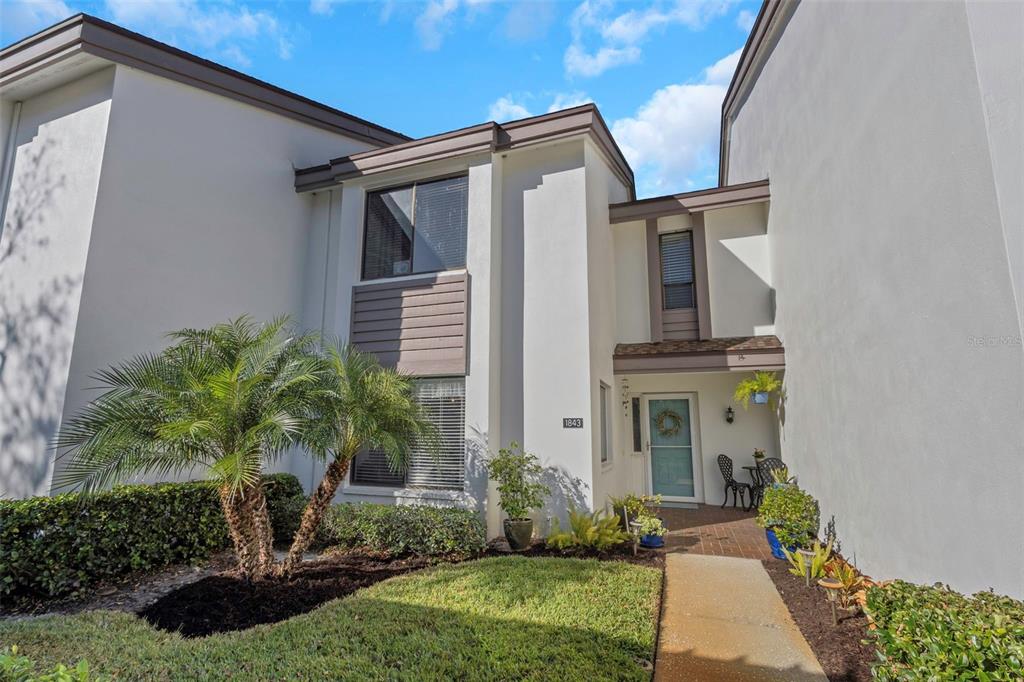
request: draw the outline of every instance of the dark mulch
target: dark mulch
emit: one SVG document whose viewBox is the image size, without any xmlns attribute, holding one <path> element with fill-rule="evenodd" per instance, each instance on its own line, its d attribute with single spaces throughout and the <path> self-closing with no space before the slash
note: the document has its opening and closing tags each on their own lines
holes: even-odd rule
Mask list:
<svg viewBox="0 0 1024 682">
<path fill-rule="evenodd" d="M 867 682 L 871 680 L 870 663 L 875 660 L 874 647 L 862 642 L 868 638 L 867 621 L 862 613 L 853 614 L 837 609 L 838 625 L 832 625 L 831 609 L 822 590 L 812 582 L 812 587 L 807 587 L 803 579 L 788 572 L 788 562 L 770 559 L 763 562 L 796 623 L 819 661 L 825 673 L 832 682 Z"/>
<path fill-rule="evenodd" d="M 516 554 L 528 557 L 544 557 L 594 559 L 606 561 L 619 561 L 658 568 L 664 568 L 664 550 L 651 550 L 639 548 L 634 556 L 631 544 L 622 545 L 605 552 L 599 552 L 592 550 L 557 550 L 546 547 L 543 541 L 535 541 L 528 550 L 513 553 L 504 539 L 499 539 L 491 542 L 483 555 L 488 556 L 506 556 L 510 554 Z"/>
<path fill-rule="evenodd" d="M 278 622 L 309 611 L 330 600 L 345 596 L 377 582 L 437 563 L 425 557 L 411 557 L 395 559 L 364 553 L 330 554 L 316 561 L 302 564 L 290 578 L 274 577 L 250 584 L 232 571 L 208 577 L 169 593 L 138 614 L 159 629 L 179 632 L 186 637 L 198 637 L 220 632 L 246 629 L 258 624 Z"/>
</svg>

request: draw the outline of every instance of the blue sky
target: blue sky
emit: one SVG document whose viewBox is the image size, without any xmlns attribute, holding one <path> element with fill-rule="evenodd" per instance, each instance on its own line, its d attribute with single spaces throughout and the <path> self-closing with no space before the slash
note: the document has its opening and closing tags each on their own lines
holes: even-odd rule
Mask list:
<svg viewBox="0 0 1024 682">
<path fill-rule="evenodd" d="M 718 124 L 722 97 L 759 5 L 755 0 L 688 0 L 616 3 L 610 0 L 501 2 L 494 0 L 440 0 L 369 3 L 345 0 L 205 1 L 197 0 L 0 0 L 0 40 L 6 45 L 74 13 L 87 12 L 417 138 L 489 120 L 508 120 L 589 101 L 597 103 L 636 172 L 639 197 L 676 192 L 716 185 Z"/>
</svg>

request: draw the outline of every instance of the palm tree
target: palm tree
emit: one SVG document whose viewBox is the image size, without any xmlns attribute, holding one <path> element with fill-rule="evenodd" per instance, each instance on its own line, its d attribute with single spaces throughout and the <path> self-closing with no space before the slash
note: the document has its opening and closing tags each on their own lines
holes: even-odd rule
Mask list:
<svg viewBox="0 0 1024 682">
<path fill-rule="evenodd" d="M 330 345 L 323 351 L 328 368 L 320 395 L 319 419 L 312 427 L 308 437 L 313 455 L 329 462 L 322 479 L 305 508 L 300 525 L 282 568 L 284 575 L 292 572 L 313 540 L 324 515 L 346 474 L 354 457 L 364 449 L 384 452 L 391 468 L 397 471 L 406 468 L 411 450 L 418 448 L 434 453 L 439 451 L 438 431 L 414 398 L 412 379 L 396 370 L 382 367 L 374 356 L 362 353 L 349 346 Z"/>
<path fill-rule="evenodd" d="M 61 428 L 55 447 L 68 449 L 60 456 L 66 464 L 57 479 L 58 485 L 72 485 L 91 493 L 136 474 L 179 474 L 201 469 L 216 485 L 242 575 L 250 580 L 263 578 L 273 569 L 272 534 L 261 479 L 264 466 L 309 432 L 325 365 L 316 352 L 315 336 L 289 334 L 285 317 L 261 325 L 245 317 L 203 330 L 185 329 L 169 334 L 175 343 L 159 354 L 142 355 L 97 374 L 104 392 Z"/>
</svg>

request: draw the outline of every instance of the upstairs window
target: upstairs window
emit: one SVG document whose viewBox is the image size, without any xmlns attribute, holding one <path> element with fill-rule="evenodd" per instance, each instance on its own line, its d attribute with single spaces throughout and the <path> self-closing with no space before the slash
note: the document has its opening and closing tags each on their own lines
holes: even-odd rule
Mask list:
<svg viewBox="0 0 1024 682">
<path fill-rule="evenodd" d="M 362 279 L 367 280 L 413 274 L 436 272 L 465 267 L 468 202 L 468 176 L 460 176 L 368 193 L 367 198 L 362 268 Z"/>
<path fill-rule="evenodd" d="M 659 245 L 661 265 L 663 309 L 696 308 L 693 260 L 693 251 L 692 232 L 686 231 L 659 235 Z"/>
</svg>

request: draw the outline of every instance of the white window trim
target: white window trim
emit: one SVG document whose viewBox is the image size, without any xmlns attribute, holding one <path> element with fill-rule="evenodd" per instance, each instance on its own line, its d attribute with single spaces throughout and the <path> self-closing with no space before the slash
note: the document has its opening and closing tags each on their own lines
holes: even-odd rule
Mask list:
<svg viewBox="0 0 1024 682">
<path fill-rule="evenodd" d="M 599 428 L 602 432 L 599 436 L 599 460 L 603 472 L 614 467 L 614 442 L 613 438 L 614 432 L 611 415 L 611 387 L 603 381 L 599 381 L 599 409 L 600 413 Z M 607 459 L 601 459 L 605 453 L 602 444 L 607 448 Z M 602 391 L 605 397 L 603 404 L 601 399 Z"/>
</svg>

